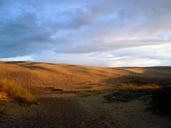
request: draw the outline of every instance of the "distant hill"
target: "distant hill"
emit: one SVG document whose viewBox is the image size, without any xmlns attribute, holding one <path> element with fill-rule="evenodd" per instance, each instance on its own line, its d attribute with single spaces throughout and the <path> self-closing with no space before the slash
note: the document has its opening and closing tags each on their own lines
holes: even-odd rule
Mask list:
<svg viewBox="0 0 171 128">
<path fill-rule="evenodd" d="M 0 80 L 10 80 L 22 85 L 26 88 L 30 90 L 34 93 L 40 93 L 44 91 L 42 90 L 48 89 L 46 90 L 61 91 L 66 90 L 71 91 L 92 90 L 110 88 L 115 86 L 121 82 L 148 82 L 161 84 L 166 85 L 171 83 L 171 67 L 153 67 L 141 68 L 137 67 L 127 68 L 105 68 L 86 66 L 75 65 L 59 64 L 42 63 L 34 62 L 0 62 Z"/>
</svg>

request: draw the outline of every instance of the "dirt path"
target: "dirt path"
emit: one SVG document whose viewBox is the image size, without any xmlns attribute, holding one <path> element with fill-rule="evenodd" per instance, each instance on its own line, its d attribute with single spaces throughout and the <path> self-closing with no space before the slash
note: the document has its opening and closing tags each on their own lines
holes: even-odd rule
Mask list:
<svg viewBox="0 0 171 128">
<path fill-rule="evenodd" d="M 135 101 L 120 103 L 106 103 L 102 95 L 96 95 L 92 96 L 88 96 L 84 97 L 76 96 L 78 97 L 56 98 L 50 98 L 40 99 L 39 105 L 35 105 L 30 107 L 22 107 L 11 103 L 7 105 L 3 104 L 6 109 L 8 109 L 7 115 L 3 115 L 0 119 L 0 128 L 170 128 L 171 124 L 171 120 L 169 118 L 157 116 L 146 110 L 147 106 L 143 101 L 135 100 Z"/>
</svg>

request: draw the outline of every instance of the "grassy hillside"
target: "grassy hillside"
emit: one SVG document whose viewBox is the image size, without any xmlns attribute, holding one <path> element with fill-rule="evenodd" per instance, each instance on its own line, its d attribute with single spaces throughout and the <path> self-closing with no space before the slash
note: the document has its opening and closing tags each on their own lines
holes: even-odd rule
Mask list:
<svg viewBox="0 0 171 128">
<path fill-rule="evenodd" d="M 40 63 L 30 62 L 0 62 L 0 128 L 12 128 L 10 127 L 19 128 L 17 127 L 26 128 L 45 128 L 52 127 L 68 128 L 72 127 L 81 128 L 105 128 L 103 127 L 112 128 L 114 127 L 119 128 L 163 128 L 170 128 L 171 124 L 171 109 L 170 111 L 171 105 L 169 99 L 171 99 L 171 67 L 153 67 L 143 68 L 135 67 L 130 68 L 126 67 L 122 68 L 104 68 L 84 66 L 59 64 Z"/>
<path fill-rule="evenodd" d="M 72 91 L 76 91 L 89 90 L 87 91 L 95 90 L 111 88 L 116 86 L 121 83 L 132 83 L 145 84 L 147 83 L 163 85 L 169 85 L 171 82 L 171 67 L 162 67 L 140 68 L 104 68 L 84 66 L 76 65 L 54 64 L 47 63 L 25 62 L 0 62 L 0 81 L 4 80 L 8 80 L 24 86 L 27 89 L 32 91 L 32 92 L 37 94 L 42 93 L 48 93 L 48 91 L 57 92 L 64 91 L 68 92 Z"/>
</svg>

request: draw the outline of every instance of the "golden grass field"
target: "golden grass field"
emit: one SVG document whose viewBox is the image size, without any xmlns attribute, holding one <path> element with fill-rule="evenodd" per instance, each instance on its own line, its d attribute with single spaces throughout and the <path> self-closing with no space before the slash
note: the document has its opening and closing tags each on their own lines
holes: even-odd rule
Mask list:
<svg viewBox="0 0 171 128">
<path fill-rule="evenodd" d="M 73 128 L 71 127 L 79 128 L 145 128 L 170 128 L 171 124 L 171 108 L 170 100 L 171 96 L 171 67 L 126 67 L 114 68 L 96 67 L 76 65 L 56 64 L 32 62 L 0 62 L 0 128 L 47 128 Z M 18 99 L 27 101 L 27 103 L 33 101 L 37 104 L 19 104 Z"/>
<path fill-rule="evenodd" d="M 161 67 L 147 68 L 107 68 L 93 67 L 76 65 L 56 64 L 43 63 L 23 62 L 0 62 L 0 81 L 7 80 L 23 86 L 37 95 L 45 92 L 43 91 L 50 90 L 67 92 L 82 91 L 88 91 L 108 89 L 118 86 L 119 83 L 126 83 L 124 82 L 143 84 L 141 83 L 156 84 L 166 84 L 170 84 L 171 68 L 167 67 L 163 68 Z"/>
<path fill-rule="evenodd" d="M 94 67 L 78 66 L 74 65 L 56 64 L 41 63 L 23 62 L 1 62 L 0 65 L 0 72 L 1 70 L 0 76 L 0 80 L 2 80 L 6 79 L 18 83 L 27 87 L 47 87 L 51 86 L 63 89 L 74 89 L 85 88 L 89 86 L 94 87 L 103 86 L 101 82 L 101 81 L 111 77 L 118 77 L 129 74 L 129 71 L 124 70 L 120 69 L 100 68 Z"/>
</svg>

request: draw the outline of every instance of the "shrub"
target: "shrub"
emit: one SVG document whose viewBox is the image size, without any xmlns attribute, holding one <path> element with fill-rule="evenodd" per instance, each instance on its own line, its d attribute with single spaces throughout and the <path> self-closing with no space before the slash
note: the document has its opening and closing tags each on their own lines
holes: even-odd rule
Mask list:
<svg viewBox="0 0 171 128">
<path fill-rule="evenodd" d="M 9 97 L 16 100 L 20 102 L 27 103 L 35 103 L 36 101 L 35 95 L 34 97 L 30 92 L 25 89 L 20 85 L 16 84 L 16 83 L 5 80 L 4 80 L 0 82 L 0 86 L 1 90 L 7 93 Z"/>
<path fill-rule="evenodd" d="M 160 113 L 161 114 L 167 115 L 171 115 L 171 101 L 170 103 L 171 95 L 171 87 L 164 87 L 166 88 L 162 88 L 157 91 L 152 96 L 152 102 L 151 100 L 152 109 Z"/>
</svg>

